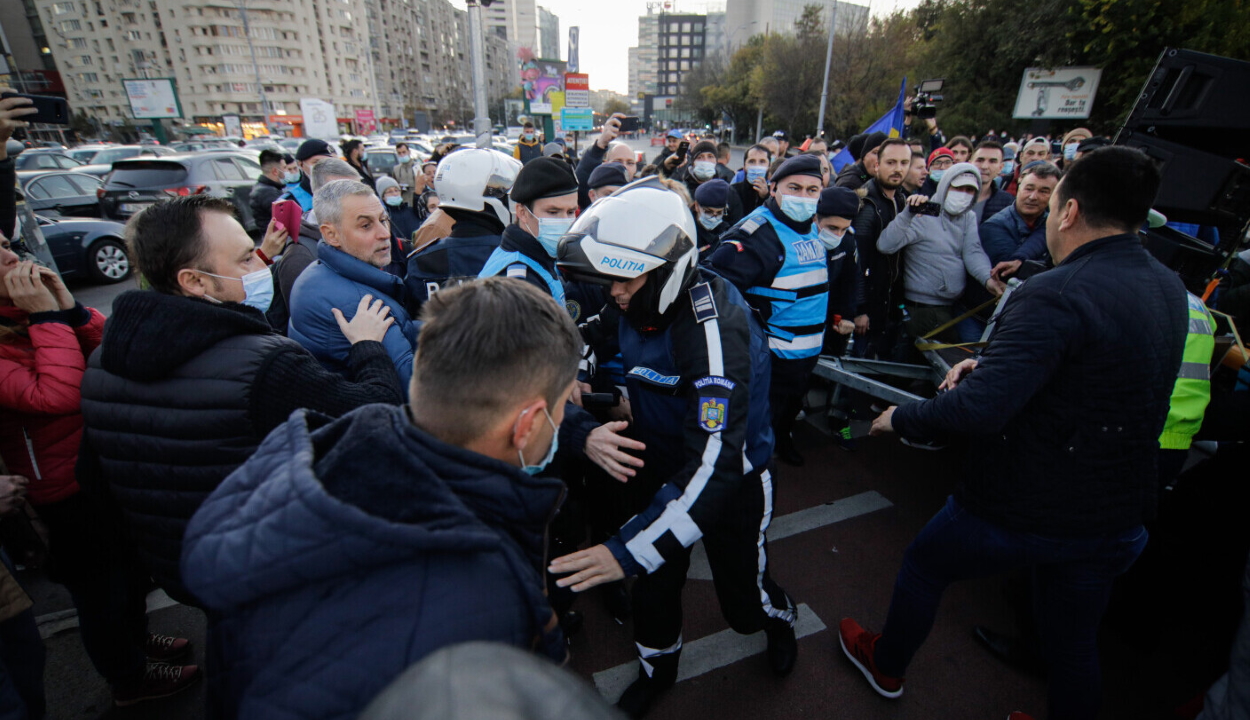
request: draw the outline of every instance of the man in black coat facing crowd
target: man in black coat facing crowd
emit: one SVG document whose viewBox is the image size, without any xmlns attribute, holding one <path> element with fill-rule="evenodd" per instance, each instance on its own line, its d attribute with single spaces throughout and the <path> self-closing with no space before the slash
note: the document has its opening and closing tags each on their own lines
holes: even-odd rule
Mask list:
<svg viewBox="0 0 1250 720">
<path fill-rule="evenodd" d="M 1039 637 L 1050 676 L 1049 716 L 1069 720 L 1094 720 L 1102 697 L 1096 635 L 1115 579 L 1131 566 L 1147 542 L 1145 524 L 1155 516 L 1158 491 L 1156 459 L 1172 392 L 1180 369 L 1188 322 L 1187 292 L 1178 277 L 1148 254 L 1137 237 L 1162 181 L 1152 159 L 1136 149 L 1108 146 L 1073 163 L 1051 196 L 1046 242 L 1056 268 L 1029 279 L 1003 306 L 981 360 L 967 360 L 952 368 L 936 398 L 887 410 L 873 423 L 873 434 L 895 431 L 907 439 L 932 439 L 948 433 L 968 436 L 969 446 L 962 484 L 906 551 L 883 632 L 871 634 L 849 618 L 840 623 L 842 649 L 880 695 L 901 696 L 905 670 L 931 629 L 943 591 L 952 582 L 1026 569 L 1032 572 Z"/>
</svg>

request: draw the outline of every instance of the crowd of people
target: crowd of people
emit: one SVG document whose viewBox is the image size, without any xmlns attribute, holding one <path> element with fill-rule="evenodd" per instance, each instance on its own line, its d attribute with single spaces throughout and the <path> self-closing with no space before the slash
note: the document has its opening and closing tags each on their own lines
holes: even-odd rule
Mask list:
<svg viewBox="0 0 1250 720">
<path fill-rule="evenodd" d="M 1073 130 L 1056 158 L 1048 138 L 953 138 L 939 147 L 875 134 L 849 140 L 850 164 L 835 166 L 838 147 L 816 137 L 793 149 L 785 132 L 760 139 L 734 168 L 729 146 L 674 131 L 651 163 L 620 141 L 620 115 L 577 155 L 565 143 L 540 146 L 530 126 L 512 157 L 491 149 L 442 147 L 420 168 L 402 143 L 393 176 L 373 178 L 357 144 L 306 140 L 293 157 L 264 153 L 250 204 L 262 232 L 249 237 L 229 202 L 207 196 L 170 198 L 130 218 L 125 239 L 147 286 L 118 296 L 109 319 L 77 302 L 56 273 L 28 259 L 16 243 L 12 168 L 0 162 L 0 477 L 0 511 L 46 529 L 49 575 L 71 591 L 87 653 L 121 707 L 173 695 L 204 679 L 211 717 L 396 718 L 430 672 L 488 673 L 471 641 L 503 643 L 545 660 L 529 672 L 552 684 L 546 700 L 590 708 L 594 699 L 541 666 L 568 659 L 567 638 L 581 629 L 575 596 L 597 586 L 613 617 L 632 620 L 639 672 L 617 704 L 628 717 L 643 717 L 676 682 L 683 645 L 681 597 L 695 542 L 703 541 L 724 620 L 739 634 L 765 633 L 769 671 L 784 677 L 796 666 L 798 603 L 772 575 L 768 541 L 778 465 L 805 465 L 793 436 L 821 354 L 910 361 L 920 341 L 987 343 L 923 401 L 873 410 L 872 430 L 930 448 L 958 437 L 969 446 L 965 480 L 906 550 L 881 632 L 844 618 L 837 633 L 846 657 L 880 696 L 897 699 L 951 582 L 1030 570 L 1033 652 L 1049 672 L 1049 717 L 1092 720 L 1102 700 L 1096 635 L 1116 582 L 1144 551 L 1161 490 L 1181 469 L 1163 454 L 1188 450 L 1211 400 L 1209 374 L 1215 324 L 1207 307 L 1137 241 L 1163 178 L 1146 155 Z M 6 556 L 0 622 L 0 717 L 42 717 L 42 647 Z M 208 617 L 207 666 L 187 665 L 188 639 L 149 633 L 144 597 L 153 586 Z M 1235 677 L 1210 693 L 1207 713 L 1244 703 Z M 0 141 L 23 123 L 21 101 L 0 101 Z M 298 202 L 300 227 L 287 227 L 270 208 Z M 835 441 L 854 450 L 848 412 Z M 1011 283 L 1011 299 L 988 314 Z"/>
</svg>

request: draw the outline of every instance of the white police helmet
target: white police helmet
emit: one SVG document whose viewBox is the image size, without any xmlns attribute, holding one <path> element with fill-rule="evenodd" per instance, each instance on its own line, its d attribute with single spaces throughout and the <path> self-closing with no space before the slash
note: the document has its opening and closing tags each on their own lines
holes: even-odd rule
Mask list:
<svg viewBox="0 0 1250 720">
<path fill-rule="evenodd" d="M 435 191 L 440 198 L 440 207 L 482 212 L 489 206 L 505 226 L 513 221 L 507 197 L 523 165 L 515 159 L 494 149 L 470 148 L 453 152 L 442 159 L 438 164 L 434 180 Z"/>
<path fill-rule="evenodd" d="M 683 198 L 668 188 L 655 175 L 626 184 L 609 196 L 597 200 L 579 217 L 560 242 L 558 250 L 558 265 L 562 273 L 573 279 L 605 284 L 632 279 L 649 272 L 653 274 L 645 287 L 647 308 L 639 309 L 662 315 L 666 313 L 694 275 L 697 262 L 697 235 L 692 215 Z"/>
</svg>

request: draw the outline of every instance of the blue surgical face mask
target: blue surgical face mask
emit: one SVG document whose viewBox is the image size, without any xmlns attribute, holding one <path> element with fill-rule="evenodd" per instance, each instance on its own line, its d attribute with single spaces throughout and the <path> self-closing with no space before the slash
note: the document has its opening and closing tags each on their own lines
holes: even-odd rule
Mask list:
<svg viewBox="0 0 1250 720">
<path fill-rule="evenodd" d="M 544 407 L 543 411 L 553 431 L 552 441 L 549 449 L 545 457 L 538 464 L 532 465 L 527 464 L 520 449 L 518 449 L 518 457 L 523 471 L 531 475 L 537 475 L 543 472 L 546 468 L 553 460 L 558 448 L 558 429 L 555 424 L 548 411 Z"/>
<path fill-rule="evenodd" d="M 296 184 L 301 178 L 301 174 L 299 170 L 288 172 L 286 172 L 283 177 L 285 184 Z"/>
<path fill-rule="evenodd" d="M 692 173 L 697 179 L 703 181 L 714 177 L 716 163 L 712 161 L 697 161 L 693 164 Z"/>
<path fill-rule="evenodd" d="M 701 225 L 706 229 L 710 231 L 713 230 L 721 224 L 723 220 L 723 216 L 715 216 L 700 212 L 698 218 Z"/>
<path fill-rule="evenodd" d="M 946 171 L 946 169 L 938 169 L 930 172 L 930 177 L 935 183 L 940 182 Z"/>
<path fill-rule="evenodd" d="M 1015 160 L 1004 160 L 1000 174 L 1004 176 L 1009 176 L 1013 174 L 1015 167 Z"/>
<path fill-rule="evenodd" d="M 405 164 L 409 163 L 413 160 L 411 155 L 407 155 L 405 156 L 397 156 L 398 163 Z"/>
<path fill-rule="evenodd" d="M 829 250 L 833 250 L 840 246 L 844 238 L 847 231 L 845 230 L 840 233 L 835 233 L 832 229 L 825 228 L 820 230 L 819 234 L 819 238 L 823 245 Z"/>
<path fill-rule="evenodd" d="M 745 170 L 745 177 L 748 183 L 753 183 L 757 180 L 764 179 L 767 173 L 767 167 L 755 166 L 757 167 L 747 167 Z"/>
<path fill-rule="evenodd" d="M 252 307 L 264 313 L 268 310 L 272 301 L 274 292 L 272 271 L 266 268 L 245 275 L 239 278 L 218 275 L 204 271 L 203 274 L 222 279 L 241 281 L 245 292 L 245 298 L 242 304 Z M 208 297 L 211 301 L 220 302 L 214 298 Z"/>
<path fill-rule="evenodd" d="M 1063 147 L 1063 156 L 1065 161 L 1073 161 L 1080 143 L 1069 143 Z"/>
<path fill-rule="evenodd" d="M 538 218 L 539 231 L 536 238 L 551 258 L 556 257 L 559 240 L 565 235 L 574 222 L 574 218 Z"/>
<path fill-rule="evenodd" d="M 391 196 L 384 197 L 384 202 L 389 206 L 393 207 L 397 207 L 401 205 L 403 201 L 402 195 L 395 195 Z"/>
<path fill-rule="evenodd" d="M 783 213 L 796 222 L 802 223 L 810 220 L 815 214 L 818 203 L 818 198 L 805 198 L 789 195 L 779 195 L 779 206 Z"/>
</svg>

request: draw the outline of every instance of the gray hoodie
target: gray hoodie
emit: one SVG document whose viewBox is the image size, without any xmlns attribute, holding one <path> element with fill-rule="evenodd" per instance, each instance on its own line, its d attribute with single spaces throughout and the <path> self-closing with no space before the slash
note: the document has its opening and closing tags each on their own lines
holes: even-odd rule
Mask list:
<svg viewBox="0 0 1250 720">
<path fill-rule="evenodd" d="M 909 301 L 933 305 L 950 305 L 962 295 L 969 273 L 983 286 L 990 277 L 992 266 L 980 243 L 975 212 L 970 208 L 954 217 L 942 209 L 937 217 L 915 213 L 909 207 L 884 229 L 877 242 L 877 249 L 891 255 L 907 247 L 903 271 L 905 296 Z M 972 174 L 980 182 L 979 170 L 970 163 L 960 163 L 947 170 L 930 201 L 942 205 L 954 180 L 961 175 Z"/>
</svg>

